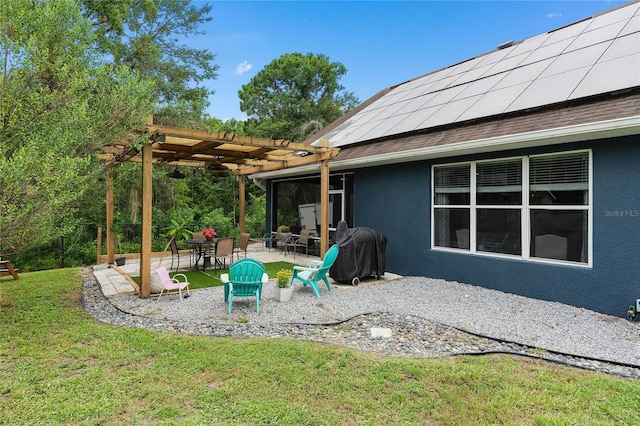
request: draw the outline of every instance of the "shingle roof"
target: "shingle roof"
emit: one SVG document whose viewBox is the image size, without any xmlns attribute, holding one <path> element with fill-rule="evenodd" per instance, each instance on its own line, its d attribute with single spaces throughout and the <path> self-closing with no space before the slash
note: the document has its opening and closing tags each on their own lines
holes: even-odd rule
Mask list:
<svg viewBox="0 0 640 426">
<path fill-rule="evenodd" d="M 640 3 L 635 1 L 604 13 L 485 54 L 384 90 L 305 142 L 316 144 L 327 138 L 332 146 L 341 148 L 338 160 L 460 142 L 485 137 L 523 133 L 537 130 L 627 117 L 640 116 L 640 52 Z"/>
<path fill-rule="evenodd" d="M 419 133 L 414 133 L 372 141 L 365 141 L 342 148 L 335 160 L 337 162 L 414 150 L 492 138 L 509 135 L 521 134 L 549 129 L 567 127 L 590 123 L 595 123 L 624 118 L 640 117 L 640 89 L 636 88 L 622 93 L 601 96 L 597 99 L 585 99 L 548 108 L 463 123 L 429 129 Z M 638 118 L 638 126 L 640 126 L 640 118 Z"/>
</svg>

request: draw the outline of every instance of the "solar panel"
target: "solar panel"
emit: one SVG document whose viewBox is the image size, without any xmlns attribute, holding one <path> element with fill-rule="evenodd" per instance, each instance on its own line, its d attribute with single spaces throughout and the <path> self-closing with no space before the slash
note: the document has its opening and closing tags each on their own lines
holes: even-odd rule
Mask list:
<svg viewBox="0 0 640 426">
<path fill-rule="evenodd" d="M 490 74 L 492 75 L 501 73 L 515 69 L 525 60 L 529 53 L 524 53 L 519 55 L 506 58 L 501 61 L 494 64 L 489 70 L 486 74 Z"/>
<path fill-rule="evenodd" d="M 591 19 L 575 23 L 566 27 L 561 30 L 554 31 L 549 33 L 549 36 L 543 45 L 556 43 L 562 40 L 569 38 L 573 38 L 581 33 L 588 27 L 591 22 Z"/>
<path fill-rule="evenodd" d="M 640 31 L 640 14 L 638 14 L 629 20 L 629 21 L 619 35 L 620 37 L 628 35 Z"/>
<path fill-rule="evenodd" d="M 476 80 L 466 85 L 463 91 L 453 98 L 453 100 L 459 100 L 465 98 L 487 93 L 493 89 L 505 76 L 501 74 L 497 74 L 499 75 L 494 75 L 484 78 Z"/>
<path fill-rule="evenodd" d="M 613 39 L 621 32 L 626 23 L 627 22 L 617 22 L 605 27 L 601 27 L 592 31 L 586 31 L 579 35 L 569 47 L 568 51 L 572 51 Z"/>
<path fill-rule="evenodd" d="M 523 92 L 504 112 L 515 111 L 563 101 L 567 99 L 574 89 L 589 71 L 590 67 L 586 67 L 570 71 L 544 78 L 539 78 L 532 82 Z"/>
<path fill-rule="evenodd" d="M 412 113 L 405 113 L 407 114 L 396 115 L 389 118 L 380 122 L 376 122 L 376 126 L 372 127 L 369 131 L 363 134 L 362 138 L 364 140 L 382 136 L 386 134 L 388 130 L 394 127 L 399 123 L 408 117 Z"/>
<path fill-rule="evenodd" d="M 459 76 L 469 71 L 475 67 L 481 62 L 481 58 L 475 58 L 468 60 L 451 67 L 451 71 L 450 76 Z"/>
<path fill-rule="evenodd" d="M 553 61 L 552 59 L 546 59 L 548 60 L 541 61 L 517 68 L 516 68 L 511 71 L 504 74 L 504 78 L 495 85 L 494 89 L 499 89 L 535 80 Z"/>
<path fill-rule="evenodd" d="M 574 99 L 591 95 L 595 93 L 607 92 L 619 90 L 627 88 L 640 86 L 640 57 L 637 55 L 630 55 L 624 57 L 596 64 L 591 69 L 571 95 L 569 99 Z"/>
<path fill-rule="evenodd" d="M 414 129 L 428 117 L 431 113 L 428 108 L 425 110 L 419 110 L 397 116 L 400 120 L 389 120 L 381 126 L 377 127 L 376 131 L 380 132 L 380 136 L 393 135 L 401 133 L 409 132 Z"/>
<path fill-rule="evenodd" d="M 330 138 L 331 146 L 338 147 L 352 143 L 357 142 L 360 135 L 365 134 L 361 130 L 364 126 L 353 126 L 342 132 L 334 138 Z"/>
<path fill-rule="evenodd" d="M 628 21 L 633 15 L 637 14 L 640 9 L 640 3 L 634 3 L 636 4 L 631 4 L 625 7 L 614 10 L 596 17 L 592 21 L 589 26 L 589 29 L 593 29 L 609 25 L 616 22 L 621 21 Z"/>
<path fill-rule="evenodd" d="M 509 49 L 510 50 L 509 54 L 504 58 L 506 59 L 514 56 L 518 56 L 526 53 L 530 53 L 535 50 L 543 44 L 544 44 L 549 37 L 547 33 L 527 39 Z"/>
<path fill-rule="evenodd" d="M 422 96 L 406 101 L 400 109 L 396 111 L 397 114 L 401 114 L 410 113 L 417 110 L 421 109 L 427 103 L 431 104 L 433 99 L 436 95 L 432 93 Z"/>
<path fill-rule="evenodd" d="M 448 124 L 457 121 L 458 117 L 462 114 L 480 98 L 480 94 L 478 96 L 466 98 L 445 104 L 431 115 L 424 121 L 420 124 L 419 128 L 426 128 L 435 126 Z"/>
<path fill-rule="evenodd" d="M 390 117 L 394 115 L 401 109 L 405 106 L 405 103 L 396 103 L 398 104 L 391 105 L 382 110 L 378 116 L 376 116 L 376 119 L 385 119 Z"/>
<path fill-rule="evenodd" d="M 459 76 L 452 84 L 457 85 L 472 82 L 479 79 L 486 74 L 488 74 L 492 66 L 491 63 L 483 66 L 477 66 L 465 73 Z"/>
<path fill-rule="evenodd" d="M 333 146 L 342 146 L 363 141 L 465 120 L 474 119 L 546 105 L 632 87 L 640 86 L 640 3 L 634 3 L 607 13 L 575 23 L 559 29 L 535 36 L 518 43 L 422 76 L 397 86 L 329 133 L 321 135 L 321 139 L 328 138 Z"/>
<path fill-rule="evenodd" d="M 415 130 L 418 127 L 426 120 L 439 110 L 440 106 L 433 106 L 431 107 L 425 108 L 411 112 L 410 114 L 406 114 L 404 119 L 400 121 L 382 133 L 383 136 L 407 132 Z"/>
<path fill-rule="evenodd" d="M 631 55 L 640 55 L 640 32 L 636 32 L 619 38 L 613 41 L 608 47 L 606 51 L 598 61 L 599 62 L 603 62 Z"/>
<path fill-rule="evenodd" d="M 509 105 L 527 88 L 530 83 L 526 82 L 518 85 L 506 87 L 502 89 L 493 90 L 481 97 L 458 118 L 459 121 L 472 119 L 504 113 Z"/>
<path fill-rule="evenodd" d="M 540 75 L 540 77 L 546 77 L 576 69 L 590 66 L 598 60 L 609 46 L 609 43 L 602 43 L 590 46 L 586 48 L 570 52 L 562 55 L 555 59 Z"/>
<path fill-rule="evenodd" d="M 535 51 L 531 52 L 524 61 L 520 62 L 520 66 L 525 65 L 532 64 L 537 62 L 546 60 L 550 58 L 554 58 L 558 56 L 564 52 L 567 48 L 574 40 L 573 38 L 569 38 L 558 42 L 553 44 L 549 44 L 541 47 Z"/>
</svg>

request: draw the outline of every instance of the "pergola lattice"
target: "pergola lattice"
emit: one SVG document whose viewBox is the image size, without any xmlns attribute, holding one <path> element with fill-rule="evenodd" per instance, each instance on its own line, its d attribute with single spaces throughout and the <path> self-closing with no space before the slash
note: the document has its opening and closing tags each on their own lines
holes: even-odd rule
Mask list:
<svg viewBox="0 0 640 426">
<path fill-rule="evenodd" d="M 113 167 L 125 162 L 138 162 L 142 164 L 142 239 L 140 257 L 141 297 L 149 297 L 151 290 L 152 183 L 152 164 L 227 169 L 238 176 L 239 186 L 239 201 L 240 233 L 245 231 L 245 177 L 254 173 L 277 170 L 319 163 L 321 179 L 321 253 L 327 252 L 329 236 L 328 228 L 329 210 L 329 162 L 337 156 L 339 149 L 328 147 L 328 141 L 323 141 L 321 147 L 283 140 L 274 140 L 241 136 L 224 132 L 213 132 L 150 124 L 134 132 L 149 136 L 150 143 L 143 144 L 140 150 L 126 142 L 117 142 L 103 147 L 100 157 L 107 165 L 107 255 L 109 265 L 114 263 L 114 249 L 112 228 L 113 222 Z"/>
</svg>

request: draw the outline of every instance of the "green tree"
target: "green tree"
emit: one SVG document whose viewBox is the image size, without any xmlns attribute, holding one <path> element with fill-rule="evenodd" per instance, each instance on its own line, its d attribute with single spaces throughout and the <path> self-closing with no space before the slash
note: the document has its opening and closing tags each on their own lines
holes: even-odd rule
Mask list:
<svg viewBox="0 0 640 426">
<path fill-rule="evenodd" d="M 81 0 L 84 7 L 84 13 L 96 28 L 98 44 L 102 53 L 112 58 L 115 64 L 124 64 L 132 70 L 156 82 L 154 94 L 158 107 L 180 110 L 180 114 L 198 118 L 209 104 L 208 97 L 214 92 L 203 85 L 205 81 L 216 78 L 218 66 L 213 63 L 215 56 L 206 49 L 196 49 L 184 43 L 185 39 L 203 34 L 200 26 L 212 19 L 209 15 L 212 7 L 207 4 L 201 6 L 195 5 L 187 0 Z"/>
<path fill-rule="evenodd" d="M 238 120 L 233 118 L 225 121 L 223 121 L 217 118 L 209 117 L 204 120 L 208 131 L 219 132 L 223 131 L 229 133 L 231 133 L 242 136 L 250 136 L 246 133 L 245 126 L 245 121 Z"/>
<path fill-rule="evenodd" d="M 283 55 L 270 63 L 245 85 L 241 89 L 238 93 L 241 100 L 240 109 L 247 114 L 249 118 L 246 124 L 247 134 L 274 139 L 287 139 L 299 142 L 317 130 L 333 121 L 358 104 L 358 100 L 353 93 L 347 92 L 338 80 L 347 73 L 347 68 L 339 62 L 332 62 L 325 55 L 309 53 L 305 55 L 297 52 Z"/>
<path fill-rule="evenodd" d="M 246 229 L 253 237 L 262 237 L 266 232 L 265 218 L 266 206 L 266 194 L 261 191 L 255 194 L 249 194 L 249 198 L 246 211 Z"/>
<path fill-rule="evenodd" d="M 91 24 L 82 14 L 79 5 L 73 0 L 42 1 L 14 0 L 0 4 L 0 243 L 2 252 L 20 253 L 37 244 L 45 244 L 58 238 L 57 226 L 68 218 L 77 214 L 84 194 L 92 188 L 102 171 L 92 154 L 103 144 L 124 137 L 131 129 L 141 125 L 145 116 L 153 109 L 150 103 L 152 84 L 139 78 L 127 68 L 104 63 L 94 48 L 96 36 Z"/>
</svg>

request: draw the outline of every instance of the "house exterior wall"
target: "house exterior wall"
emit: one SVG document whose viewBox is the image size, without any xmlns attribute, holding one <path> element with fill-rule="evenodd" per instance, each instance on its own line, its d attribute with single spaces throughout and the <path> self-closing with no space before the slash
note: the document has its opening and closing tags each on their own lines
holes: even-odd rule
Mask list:
<svg viewBox="0 0 640 426">
<path fill-rule="evenodd" d="M 625 316 L 627 308 L 640 296 L 640 148 L 640 136 L 635 136 L 541 148 L 493 153 L 480 156 L 450 158 L 355 170 L 354 215 L 355 226 L 371 227 L 387 237 L 386 265 L 388 271 L 403 275 L 424 276 L 456 281 L 540 299 L 559 302 L 617 316 Z M 529 261 L 515 258 L 493 257 L 431 249 L 431 168 L 433 164 L 566 151 L 579 149 L 592 149 L 593 233 L 593 258 L 591 267 Z"/>
</svg>

